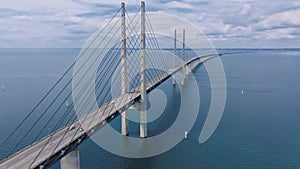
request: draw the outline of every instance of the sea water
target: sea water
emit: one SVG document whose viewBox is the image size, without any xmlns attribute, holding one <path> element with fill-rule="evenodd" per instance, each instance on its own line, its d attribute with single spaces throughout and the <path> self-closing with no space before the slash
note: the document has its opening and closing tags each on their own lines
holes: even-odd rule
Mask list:
<svg viewBox="0 0 300 169">
<path fill-rule="evenodd" d="M 198 117 L 192 129 L 188 134 L 188 139 L 184 139 L 172 149 L 160 155 L 148 158 L 136 159 L 122 157 L 109 153 L 100 147 L 90 139 L 80 145 L 80 161 L 82 169 L 119 168 L 196 168 L 244 168 L 300 168 L 300 124 L 300 88 L 300 50 L 276 49 L 271 50 L 253 49 L 249 50 L 239 49 L 220 49 L 219 52 L 236 53 L 221 56 L 226 76 L 227 86 L 227 98 L 223 116 L 218 127 L 212 136 L 206 142 L 199 144 L 198 139 L 209 109 L 211 96 L 210 83 L 204 65 L 197 67 L 193 73 L 197 80 L 201 99 Z M 5 86 L 5 90 L 0 90 L 0 142 L 4 139 L 28 113 L 75 59 L 79 53 L 80 49 L 0 49 L 0 86 Z M 173 98 L 176 93 L 176 88 L 172 87 L 172 81 L 168 80 L 159 88 L 165 91 L 168 102 L 167 111 L 164 116 L 157 119 L 149 129 L 149 133 L 153 135 L 160 133 L 165 130 L 173 123 L 176 116 L 172 111 L 178 109 L 179 100 Z M 0 147 L 0 159 L 4 159 L 14 142 L 12 142 L 4 147 Z M 138 124 L 130 123 L 130 136 L 138 136 L 139 131 Z M 110 123 L 117 129 L 120 125 L 120 118 L 118 117 Z M 59 169 L 59 162 L 51 167 Z"/>
</svg>

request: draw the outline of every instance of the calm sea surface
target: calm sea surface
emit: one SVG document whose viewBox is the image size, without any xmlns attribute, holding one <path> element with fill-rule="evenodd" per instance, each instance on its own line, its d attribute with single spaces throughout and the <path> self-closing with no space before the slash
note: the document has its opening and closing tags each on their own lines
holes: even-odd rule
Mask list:
<svg viewBox="0 0 300 169">
<path fill-rule="evenodd" d="M 179 168 L 196 168 L 243 168 L 268 168 L 281 169 L 300 168 L 300 62 L 300 50 L 276 50 L 246 50 L 247 53 L 241 53 L 223 56 L 221 57 L 227 78 L 227 97 L 225 110 L 221 121 L 217 129 L 210 139 L 201 145 L 197 142 L 210 105 L 210 84 L 204 66 L 199 66 L 194 73 L 197 80 L 200 93 L 201 101 L 198 117 L 194 126 L 189 134 L 189 138 L 181 142 L 171 150 L 158 156 L 142 159 L 132 159 L 117 156 L 106 151 L 101 148 L 91 140 L 85 141 L 80 147 L 80 160 L 82 169 L 119 168 Z M 11 132 L 62 74 L 75 59 L 79 53 L 79 49 L 0 49 L 0 142 Z M 168 80 L 160 88 L 166 91 L 168 102 L 166 114 L 167 118 L 160 117 L 149 130 L 153 134 L 162 132 L 169 127 L 177 116 L 173 117 L 167 110 L 178 109 L 178 100 L 174 99 L 175 89 L 170 87 L 172 81 Z M 10 150 L 15 141 L 12 141 L 5 146 L 0 148 L 0 159 L 3 159 Z M 134 135 L 138 135 L 138 124 L 130 124 L 130 132 Z M 226 52 L 246 52 L 237 48 L 236 50 L 219 50 Z M 119 117 L 111 123 L 117 128 L 119 127 Z M 59 168 L 59 164 L 55 164 L 52 168 Z M 244 95 L 240 94 L 243 89 Z"/>
</svg>

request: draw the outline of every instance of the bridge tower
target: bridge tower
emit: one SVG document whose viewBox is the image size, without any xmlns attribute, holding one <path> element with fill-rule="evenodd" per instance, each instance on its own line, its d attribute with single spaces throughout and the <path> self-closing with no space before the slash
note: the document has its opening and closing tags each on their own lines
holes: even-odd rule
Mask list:
<svg viewBox="0 0 300 169">
<path fill-rule="evenodd" d="M 177 39 L 176 35 L 177 37 L 176 33 L 176 29 L 175 28 L 174 35 L 174 57 L 173 66 L 175 69 L 176 65 L 176 56 L 177 50 L 176 47 L 177 49 L 176 44 Z M 173 80 L 172 84 L 173 83 L 174 86 L 176 84 L 176 80 L 174 76 Z"/>
<path fill-rule="evenodd" d="M 121 4 L 121 27 L 122 31 L 121 35 L 122 41 L 121 62 L 121 94 L 123 95 L 127 93 L 127 70 L 126 51 L 126 30 L 125 11 L 125 4 L 123 1 Z M 127 111 L 125 110 L 121 115 L 121 131 L 122 135 L 128 135 L 128 124 L 127 115 Z"/>
<path fill-rule="evenodd" d="M 140 72 L 140 90 L 141 94 L 140 107 L 140 137 L 143 138 L 147 137 L 147 121 L 146 106 L 147 102 L 146 97 L 146 71 L 146 49 L 145 51 L 146 43 L 145 24 L 145 2 L 143 1 L 141 1 L 141 44 L 141 53 Z"/>
<path fill-rule="evenodd" d="M 185 29 L 183 29 L 183 38 L 182 43 L 183 41 L 182 52 L 182 60 L 185 62 Z M 186 68 L 185 64 L 184 64 L 182 68 L 183 72 L 182 85 L 184 85 L 186 76 Z"/>
</svg>

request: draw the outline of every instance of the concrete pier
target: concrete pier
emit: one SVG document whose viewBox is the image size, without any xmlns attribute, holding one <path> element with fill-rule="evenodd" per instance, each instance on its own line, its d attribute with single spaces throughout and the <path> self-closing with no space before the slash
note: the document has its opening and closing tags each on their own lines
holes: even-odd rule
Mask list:
<svg viewBox="0 0 300 169">
<path fill-rule="evenodd" d="M 176 58 L 177 56 L 176 55 L 177 51 L 176 47 L 177 49 L 176 45 L 177 41 L 176 29 L 175 28 L 174 35 L 174 55 L 173 66 L 175 69 L 176 65 Z M 173 86 L 174 85 L 176 84 L 176 80 L 174 75 L 172 82 Z"/>
<path fill-rule="evenodd" d="M 61 169 L 80 169 L 80 164 L 79 151 L 78 146 L 76 149 L 70 152 L 64 157 L 60 160 Z"/>
<path fill-rule="evenodd" d="M 122 95 L 126 94 L 127 92 L 127 69 L 126 50 L 126 31 L 125 12 L 125 3 L 121 3 L 121 17 L 122 21 L 121 22 L 122 32 L 121 37 L 122 35 L 122 42 L 121 61 L 121 65 L 122 63 L 121 72 L 121 89 Z M 125 110 L 121 115 L 121 131 L 122 135 L 128 135 L 128 124 L 127 115 L 127 111 Z"/>
<path fill-rule="evenodd" d="M 140 101 L 141 105 L 140 122 L 140 137 L 143 138 L 147 137 L 147 116 L 146 109 L 147 111 L 146 104 L 147 106 L 146 93 L 146 73 L 145 75 L 146 67 L 146 46 L 145 23 L 145 4 L 143 0 L 141 3 L 141 65 L 140 69 L 141 74 L 140 83 L 140 87 L 141 97 Z"/>
<path fill-rule="evenodd" d="M 182 43 L 183 41 L 182 55 L 182 60 L 185 61 L 185 29 L 183 29 L 183 38 Z M 182 71 L 183 74 L 182 83 L 180 84 L 184 85 L 186 76 L 186 65 L 183 65 L 182 69 L 183 73 Z"/>
</svg>

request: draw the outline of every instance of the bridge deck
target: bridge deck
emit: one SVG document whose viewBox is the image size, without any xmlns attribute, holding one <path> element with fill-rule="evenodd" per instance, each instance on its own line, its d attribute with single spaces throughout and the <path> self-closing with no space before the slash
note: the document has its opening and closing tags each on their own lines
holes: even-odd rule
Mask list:
<svg viewBox="0 0 300 169">
<path fill-rule="evenodd" d="M 28 146 L 15 154 L 8 157 L 0 162 L 0 169 L 19 169 L 36 168 L 42 165 L 48 165 L 44 163 L 49 159 L 53 159 L 57 160 L 61 158 L 67 154 L 68 148 L 70 149 L 70 144 L 77 146 L 89 135 L 93 134 L 96 130 L 101 128 L 109 121 L 117 115 L 130 107 L 130 106 L 139 101 L 140 97 L 141 97 L 139 92 L 132 91 L 115 99 L 109 103 L 104 105 L 100 108 L 90 113 L 84 118 L 79 119 L 72 124 L 76 127 L 69 131 L 69 125 L 47 136 L 41 140 L 36 142 L 33 144 Z M 182 66 L 180 66 L 171 69 L 167 72 L 147 83 L 147 93 L 148 93 L 170 77 L 174 74 L 182 69 Z M 192 63 L 197 60 L 199 60 L 199 64 L 212 57 L 196 57 L 185 63 L 186 66 Z M 80 131 L 81 126 L 86 130 Z"/>
</svg>

